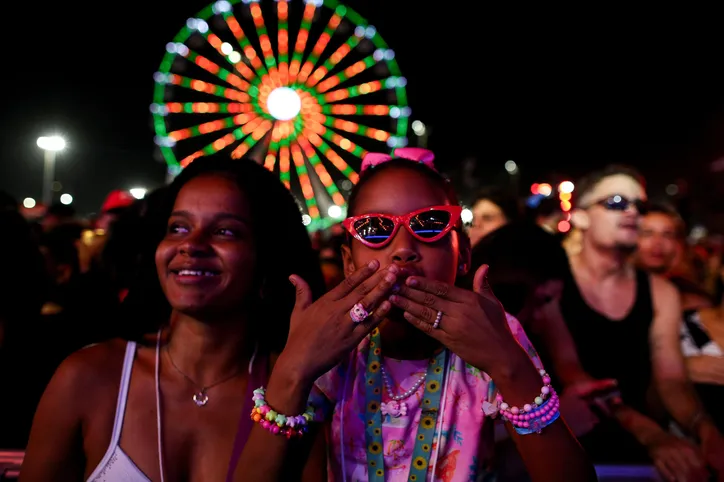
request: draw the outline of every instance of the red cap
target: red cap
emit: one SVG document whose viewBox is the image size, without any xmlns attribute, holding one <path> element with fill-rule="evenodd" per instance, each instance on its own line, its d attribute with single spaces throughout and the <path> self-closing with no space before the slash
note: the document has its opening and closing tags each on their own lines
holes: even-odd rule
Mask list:
<svg viewBox="0 0 724 482">
<path fill-rule="evenodd" d="M 101 212 L 106 212 L 110 210 L 120 208 L 127 207 L 131 205 L 135 202 L 135 198 L 127 191 L 117 190 L 111 192 L 107 197 L 102 205 Z"/>
</svg>

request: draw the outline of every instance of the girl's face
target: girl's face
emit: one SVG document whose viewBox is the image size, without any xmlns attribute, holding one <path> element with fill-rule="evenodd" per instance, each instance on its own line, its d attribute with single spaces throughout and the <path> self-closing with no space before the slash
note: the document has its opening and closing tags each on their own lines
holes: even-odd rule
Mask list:
<svg viewBox="0 0 724 482">
<path fill-rule="evenodd" d="M 224 316 L 239 309 L 248 298 L 253 286 L 256 263 L 256 248 L 252 233 L 251 213 L 249 203 L 234 181 L 220 175 L 209 174 L 196 177 L 185 184 L 178 194 L 168 224 L 166 236 L 157 247 L 156 264 L 160 283 L 168 301 L 174 310 L 191 315 L 202 316 Z"/>
<path fill-rule="evenodd" d="M 382 270 L 386 266 L 394 263 L 400 268 L 403 278 L 412 275 L 420 276 L 454 285 L 457 274 L 469 266 L 469 243 L 466 236 L 461 236 L 457 230 L 453 230 L 440 240 L 432 243 L 427 243 L 417 240 L 405 228 L 400 228 L 390 242 L 382 248 L 369 248 L 356 239 L 352 239 L 350 246 L 342 246 L 345 272 L 347 277 L 358 268 L 374 260 L 378 260 Z M 381 173 L 372 179 L 365 185 L 357 198 L 354 216 L 372 213 L 404 215 L 419 209 L 451 204 L 445 192 L 437 183 L 422 174 L 410 169 L 394 168 Z"/>
</svg>

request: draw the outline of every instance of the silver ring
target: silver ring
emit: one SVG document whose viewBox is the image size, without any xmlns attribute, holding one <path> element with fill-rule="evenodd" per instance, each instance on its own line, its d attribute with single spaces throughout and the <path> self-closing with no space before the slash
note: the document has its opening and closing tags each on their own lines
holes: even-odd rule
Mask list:
<svg viewBox="0 0 724 482">
<path fill-rule="evenodd" d="M 436 318 L 432 326 L 433 329 L 435 329 L 439 328 L 439 325 L 444 312 L 438 310 Z"/>
</svg>

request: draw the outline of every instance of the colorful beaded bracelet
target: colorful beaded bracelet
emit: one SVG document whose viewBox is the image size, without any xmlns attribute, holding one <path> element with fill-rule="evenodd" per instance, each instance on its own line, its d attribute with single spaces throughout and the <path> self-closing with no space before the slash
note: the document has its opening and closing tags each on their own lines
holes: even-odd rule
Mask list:
<svg viewBox="0 0 724 482">
<path fill-rule="evenodd" d="M 291 416 L 280 414 L 273 410 L 267 403 L 265 399 L 265 389 L 261 387 L 253 391 L 253 399 L 255 406 L 251 413 L 251 419 L 273 434 L 283 435 L 289 438 L 296 437 L 300 437 L 306 433 L 308 423 L 314 420 L 314 407 L 308 406 L 305 412 L 301 415 Z"/>
<path fill-rule="evenodd" d="M 540 374 L 544 385 L 541 389 L 540 395 L 534 399 L 534 403 L 524 405 L 522 409 L 515 406 L 510 406 L 504 402 L 501 394 L 497 393 L 496 400 L 500 409 L 500 413 L 503 419 L 511 423 L 516 431 L 520 434 L 540 433 L 542 429 L 551 424 L 559 418 L 560 402 L 556 392 L 550 384 L 551 380 L 549 376 L 544 370 L 540 370 Z"/>
</svg>

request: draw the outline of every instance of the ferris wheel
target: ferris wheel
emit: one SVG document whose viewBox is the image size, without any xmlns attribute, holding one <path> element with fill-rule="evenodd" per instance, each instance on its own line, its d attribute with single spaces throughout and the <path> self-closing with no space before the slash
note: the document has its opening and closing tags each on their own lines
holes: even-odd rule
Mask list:
<svg viewBox="0 0 724 482">
<path fill-rule="evenodd" d="M 152 112 L 157 144 L 170 169 L 180 170 L 197 158 L 223 151 L 228 152 L 232 158 L 251 157 L 279 175 L 280 179 L 301 201 L 304 223 L 312 230 L 325 228 L 345 215 L 345 194 L 359 178 L 355 168 L 367 151 L 387 152 L 392 148 L 405 146 L 410 110 L 407 104 L 406 84 L 391 50 L 374 27 L 354 11 L 335 0 L 218 0 L 192 17 L 168 45 L 159 69 L 154 76 L 155 84 Z"/>
</svg>

